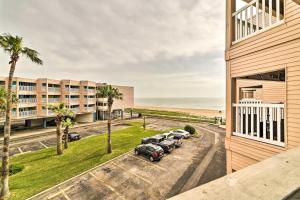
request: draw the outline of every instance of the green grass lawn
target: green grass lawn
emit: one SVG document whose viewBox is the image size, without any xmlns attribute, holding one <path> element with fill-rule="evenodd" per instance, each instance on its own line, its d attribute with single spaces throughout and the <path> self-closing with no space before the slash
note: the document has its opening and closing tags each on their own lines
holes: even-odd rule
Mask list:
<svg viewBox="0 0 300 200">
<path fill-rule="evenodd" d="M 63 155 L 57 157 L 55 148 L 49 148 L 38 151 L 17 156 L 11 159 L 11 163 L 18 163 L 25 166 L 24 170 L 14 175 L 10 176 L 10 183 L 11 195 L 9 199 L 19 200 L 20 199 L 25 199 L 46 189 L 96 166 L 133 149 L 136 145 L 140 143 L 141 138 L 157 134 L 160 132 L 153 130 L 148 130 L 144 131 L 140 123 L 132 123 L 129 128 L 124 129 L 113 132 L 112 139 L 113 153 L 109 154 L 106 154 L 106 134 L 90 137 L 70 144 L 69 148 L 65 150 Z"/>
<path fill-rule="evenodd" d="M 205 116 L 201 116 L 191 115 L 187 113 L 183 112 L 170 111 L 158 110 L 144 109 L 134 108 L 133 111 L 135 113 L 140 113 L 145 116 L 159 117 L 167 119 L 171 119 L 190 122 L 202 122 L 215 123 L 215 118 L 210 118 Z M 131 111 L 126 111 L 129 112 Z"/>
</svg>

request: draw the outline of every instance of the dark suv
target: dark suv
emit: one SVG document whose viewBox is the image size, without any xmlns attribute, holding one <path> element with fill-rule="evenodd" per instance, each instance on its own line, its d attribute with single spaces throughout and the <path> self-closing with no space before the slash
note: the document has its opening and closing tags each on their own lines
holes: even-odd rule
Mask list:
<svg viewBox="0 0 300 200">
<path fill-rule="evenodd" d="M 152 162 L 156 160 L 157 161 L 161 159 L 164 155 L 164 152 L 162 148 L 158 146 L 151 144 L 141 144 L 136 147 L 134 151 L 136 155 L 142 155 L 148 158 Z"/>
<path fill-rule="evenodd" d="M 171 153 L 171 152 L 175 147 L 175 143 L 174 141 L 166 140 L 165 140 L 163 136 L 159 135 L 156 135 L 156 136 L 145 138 L 142 139 L 142 144 L 150 144 L 148 143 L 153 144 L 159 146 L 163 149 L 165 153 Z"/>
</svg>

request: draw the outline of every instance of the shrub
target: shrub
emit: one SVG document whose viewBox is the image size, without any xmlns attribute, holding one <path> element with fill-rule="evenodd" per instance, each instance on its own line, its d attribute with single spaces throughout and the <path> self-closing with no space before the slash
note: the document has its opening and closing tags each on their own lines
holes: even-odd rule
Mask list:
<svg viewBox="0 0 300 200">
<path fill-rule="evenodd" d="M 189 125 L 186 125 L 184 128 L 184 130 L 190 133 L 191 134 L 195 134 L 196 132 L 195 128 Z"/>
<path fill-rule="evenodd" d="M 13 164 L 9 165 L 9 174 L 10 176 L 22 171 L 24 168 L 25 167 L 21 164 Z M 1 171 L 3 169 L 1 168 L 0 168 Z"/>
</svg>

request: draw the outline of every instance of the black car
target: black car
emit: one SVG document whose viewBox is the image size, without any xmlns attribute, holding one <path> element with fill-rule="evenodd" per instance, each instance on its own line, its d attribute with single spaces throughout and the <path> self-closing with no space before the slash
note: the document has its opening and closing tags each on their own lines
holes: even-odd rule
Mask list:
<svg viewBox="0 0 300 200">
<path fill-rule="evenodd" d="M 68 133 L 68 140 L 69 142 L 76 141 L 81 139 L 81 137 L 78 133 L 74 132 L 70 132 L 72 133 Z M 63 141 L 65 139 L 63 134 Z"/>
<path fill-rule="evenodd" d="M 156 135 L 156 136 L 145 138 L 142 139 L 142 144 L 150 144 L 148 143 L 153 144 L 159 146 L 163 149 L 165 153 L 171 153 L 171 152 L 175 147 L 175 143 L 174 141 L 166 140 L 165 140 L 163 136 L 159 135 Z"/>
<path fill-rule="evenodd" d="M 162 148 L 158 146 L 151 144 L 140 144 L 142 145 L 139 145 L 135 148 L 134 153 L 137 155 L 142 155 L 148 158 L 151 162 L 155 161 L 159 161 L 164 155 L 164 152 Z"/>
<path fill-rule="evenodd" d="M 182 140 L 183 136 L 175 135 L 172 133 L 165 133 L 161 134 L 162 138 L 163 136 L 165 140 L 167 140 L 174 141 L 175 143 L 175 147 L 178 148 L 182 145 Z"/>
</svg>

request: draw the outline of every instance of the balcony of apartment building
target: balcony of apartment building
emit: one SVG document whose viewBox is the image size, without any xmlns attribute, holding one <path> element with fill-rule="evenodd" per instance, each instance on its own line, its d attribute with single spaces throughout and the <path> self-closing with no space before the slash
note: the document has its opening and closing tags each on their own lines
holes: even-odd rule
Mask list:
<svg viewBox="0 0 300 200">
<path fill-rule="evenodd" d="M 75 113 L 79 113 L 80 111 L 80 106 L 78 105 L 72 105 L 68 107 L 70 108 L 69 109 L 73 111 Z"/>
<path fill-rule="evenodd" d="M 5 87 L 6 82 L 3 80 L 4 81 L 0 80 L 0 87 Z"/>
<path fill-rule="evenodd" d="M 107 101 L 105 102 L 106 101 L 101 102 L 103 101 L 99 102 L 97 102 L 96 106 L 97 104 L 97 110 L 102 111 L 107 111 L 108 110 L 108 106 Z"/>
<path fill-rule="evenodd" d="M 96 102 L 96 100 L 95 95 L 84 95 L 84 103 L 87 104 L 95 104 Z"/>
<path fill-rule="evenodd" d="M 284 23 L 284 0 L 238 0 L 234 1 L 230 1 L 235 5 L 231 5 L 233 11 L 232 16 L 233 40 L 233 44 L 241 41 L 280 25 Z"/>
<path fill-rule="evenodd" d="M 299 182 L 300 184 L 300 147 L 292 149 L 278 155 L 272 156 L 272 157 L 243 169 L 210 182 L 173 197 L 167 200 L 190 200 L 194 199 L 231 200 L 240 200 L 245 199 L 250 200 L 254 200 L 258 199 L 263 200 L 295 200 L 299 199 L 300 193 Z"/>
<path fill-rule="evenodd" d="M 83 111 L 86 112 L 95 112 L 96 111 L 96 107 L 95 104 L 84 104 L 84 108 Z"/>
<path fill-rule="evenodd" d="M 95 94 L 96 92 L 96 87 L 92 86 L 84 86 L 83 88 L 83 92 L 89 94 Z"/>
<path fill-rule="evenodd" d="M 22 81 L 18 82 L 18 91 L 19 93 L 26 92 L 36 92 L 36 83 L 26 82 L 20 82 Z M 16 83 L 15 85 L 13 81 L 13 87 L 16 87 Z"/>
<path fill-rule="evenodd" d="M 232 135 L 235 136 L 257 141 L 268 144 L 275 145 L 281 147 L 285 147 L 286 136 L 285 125 L 286 122 L 285 117 L 285 95 L 286 90 L 285 81 L 285 75 L 284 70 L 274 72 L 243 77 L 236 80 L 236 100 L 233 104 L 233 131 Z"/>
<path fill-rule="evenodd" d="M 76 104 L 77 105 L 78 104 L 79 106 L 80 102 L 80 95 L 65 95 L 65 103 L 68 104 Z"/>
<path fill-rule="evenodd" d="M 42 83 L 42 89 L 41 87 L 42 92 L 57 93 L 61 93 L 61 86 L 58 84 Z"/>
<path fill-rule="evenodd" d="M 18 116 L 16 116 L 20 118 L 35 117 L 37 115 L 37 111 L 36 107 L 26 107 L 24 108 L 19 108 Z"/>
<path fill-rule="evenodd" d="M 61 96 L 59 95 L 48 95 L 48 102 L 49 104 L 53 104 L 61 102 Z"/>
<path fill-rule="evenodd" d="M 65 89 L 64 87 L 65 92 L 70 93 L 80 93 L 80 86 L 78 85 L 65 85 Z"/>
<path fill-rule="evenodd" d="M 37 102 L 37 100 L 36 95 L 19 95 L 18 98 L 18 105 L 21 107 L 27 107 L 31 104 L 36 104 Z"/>
</svg>

